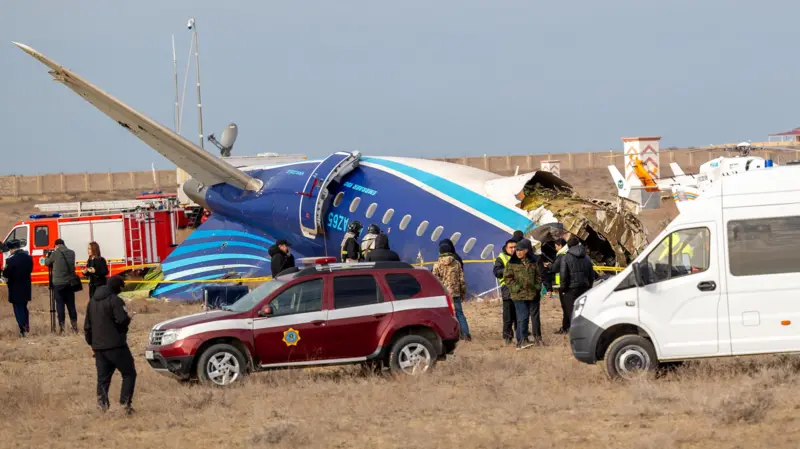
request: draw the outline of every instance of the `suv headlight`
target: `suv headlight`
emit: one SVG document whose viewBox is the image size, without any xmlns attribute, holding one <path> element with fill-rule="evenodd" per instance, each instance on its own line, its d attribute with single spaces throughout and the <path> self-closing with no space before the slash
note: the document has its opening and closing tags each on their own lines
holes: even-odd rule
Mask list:
<svg viewBox="0 0 800 449">
<path fill-rule="evenodd" d="M 587 301 L 587 296 L 585 295 L 577 299 L 574 305 L 573 319 L 579 317 L 585 305 L 586 299 Z"/>
<path fill-rule="evenodd" d="M 162 336 L 161 345 L 168 345 L 173 343 L 179 339 L 180 329 L 171 329 L 164 332 Z"/>
</svg>

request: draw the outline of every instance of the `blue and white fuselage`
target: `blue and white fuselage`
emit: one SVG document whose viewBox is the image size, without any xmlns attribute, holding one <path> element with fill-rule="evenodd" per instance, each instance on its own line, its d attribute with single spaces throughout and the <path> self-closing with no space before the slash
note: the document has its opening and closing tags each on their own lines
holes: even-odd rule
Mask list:
<svg viewBox="0 0 800 449">
<path fill-rule="evenodd" d="M 438 258 L 438 242 L 446 237 L 451 239 L 464 260 L 492 262 L 515 229 L 528 230 L 536 224 L 517 206 L 516 195 L 533 174 L 507 178 L 472 167 L 423 159 L 380 157 L 361 157 L 357 168 L 328 186 L 329 193 L 322 217 L 323 232 L 310 239 L 301 233 L 300 205 L 301 193 L 306 192 L 309 177 L 322 161 L 306 161 L 275 166 L 242 168 L 246 173 L 265 182 L 262 193 L 245 192 L 225 184 L 209 187 L 204 200 L 213 213 L 207 221 L 187 238 L 162 264 L 165 280 L 208 280 L 232 276 L 248 278 L 270 276 L 268 249 L 277 239 L 284 238 L 290 242 L 295 257 L 324 256 L 340 256 L 340 247 L 349 222 L 357 220 L 366 225 L 376 223 L 389 237 L 391 247 L 408 263 L 433 262 Z M 469 263 L 464 264 L 469 295 L 478 295 L 493 291 L 498 286 L 489 263 Z M 205 284 L 163 283 L 153 291 L 152 296 L 175 299 L 201 299 Z"/>
</svg>

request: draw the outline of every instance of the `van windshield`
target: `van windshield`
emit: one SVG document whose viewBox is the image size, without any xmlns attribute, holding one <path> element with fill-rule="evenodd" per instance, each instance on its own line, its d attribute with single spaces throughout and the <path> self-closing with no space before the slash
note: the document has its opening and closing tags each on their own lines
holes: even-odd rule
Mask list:
<svg viewBox="0 0 800 449">
<path fill-rule="evenodd" d="M 232 304 L 222 308 L 223 310 L 235 312 L 244 312 L 250 310 L 276 290 L 285 284 L 287 282 L 282 280 L 273 279 L 262 284 L 245 295 Z"/>
</svg>

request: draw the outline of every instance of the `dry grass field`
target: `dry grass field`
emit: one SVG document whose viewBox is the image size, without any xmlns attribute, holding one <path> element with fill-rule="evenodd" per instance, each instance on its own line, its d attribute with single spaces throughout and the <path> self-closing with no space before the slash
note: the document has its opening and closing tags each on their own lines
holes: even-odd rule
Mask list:
<svg viewBox="0 0 800 449">
<path fill-rule="evenodd" d="M 92 354 L 80 335 L 54 336 L 50 335 L 47 291 L 40 288 L 31 304 L 32 335 L 24 340 L 16 338 L 16 327 L 3 290 L 0 299 L 0 448 L 142 448 L 274 447 L 279 448 L 512 448 L 533 447 L 642 448 L 713 448 L 796 447 L 800 437 L 798 383 L 800 359 L 792 357 L 768 357 L 691 363 L 661 379 L 650 379 L 627 384 L 611 384 L 598 366 L 583 365 L 572 358 L 565 337 L 552 335 L 560 318 L 554 299 L 543 301 L 546 347 L 517 351 L 501 344 L 499 303 L 467 303 L 465 307 L 475 341 L 459 345 L 456 356 L 442 363 L 430 375 L 414 379 L 360 374 L 356 367 L 262 373 L 251 375 L 242 386 L 226 390 L 181 384 L 151 371 L 142 357 L 149 329 L 158 321 L 198 311 L 196 307 L 137 301 L 129 307 L 137 312 L 128 338 L 139 369 L 134 405 L 138 413 L 128 418 L 116 406 L 105 416 L 95 409 L 95 375 Z M 119 395 L 120 378 L 117 373 L 112 384 L 112 398 Z M 86 301 L 85 292 L 78 299 L 81 324 Z"/>
</svg>

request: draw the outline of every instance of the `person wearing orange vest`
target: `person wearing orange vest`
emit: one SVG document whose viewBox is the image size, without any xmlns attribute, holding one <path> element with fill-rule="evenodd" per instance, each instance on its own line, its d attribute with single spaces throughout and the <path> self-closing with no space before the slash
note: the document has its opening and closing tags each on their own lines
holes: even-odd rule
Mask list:
<svg viewBox="0 0 800 449">
<path fill-rule="evenodd" d="M 516 318 L 515 307 L 511 298 L 510 292 L 503 279 L 504 272 L 509 260 L 515 253 L 517 240 L 514 238 L 507 240 L 503 248 L 503 252 L 497 257 L 494 264 L 493 273 L 499 282 L 502 299 L 503 320 L 502 333 L 503 338 L 506 344 L 512 344 L 515 335 L 516 325 Z"/>
</svg>

